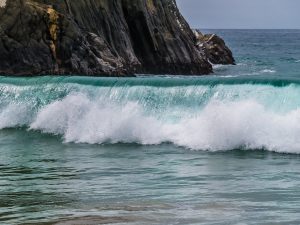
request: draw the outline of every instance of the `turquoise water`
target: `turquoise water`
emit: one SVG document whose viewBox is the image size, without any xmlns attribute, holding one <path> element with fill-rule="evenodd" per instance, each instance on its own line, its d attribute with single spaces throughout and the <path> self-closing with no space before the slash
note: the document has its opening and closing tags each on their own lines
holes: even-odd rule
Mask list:
<svg viewBox="0 0 300 225">
<path fill-rule="evenodd" d="M 89 78 L 77 76 L 71 77 L 0 78 L 0 224 L 215 224 L 299 224 L 300 198 L 300 159 L 300 73 L 300 31 L 268 30 L 219 30 L 235 53 L 238 66 L 215 66 L 215 74 L 202 77 L 171 77 L 166 75 L 134 78 Z"/>
</svg>

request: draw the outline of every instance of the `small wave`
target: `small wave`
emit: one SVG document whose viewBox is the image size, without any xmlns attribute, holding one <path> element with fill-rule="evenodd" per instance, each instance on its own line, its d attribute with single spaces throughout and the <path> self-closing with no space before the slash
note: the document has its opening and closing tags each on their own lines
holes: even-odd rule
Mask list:
<svg viewBox="0 0 300 225">
<path fill-rule="evenodd" d="M 263 69 L 265 70 L 261 70 L 260 73 L 276 73 L 277 71 L 276 70 L 268 69 Z"/>
<path fill-rule="evenodd" d="M 215 75 L 215 77 L 229 78 L 233 78 L 241 76 L 239 75 Z"/>
<path fill-rule="evenodd" d="M 228 67 L 228 65 L 217 64 L 213 64 L 213 69 L 220 69 L 221 68 Z"/>
<path fill-rule="evenodd" d="M 233 67 L 233 65 L 229 65 L 217 64 L 213 64 L 213 69 L 221 69 L 231 67 Z M 247 66 L 247 64 L 243 63 L 238 63 L 234 66 Z"/>
<path fill-rule="evenodd" d="M 218 70 L 226 69 L 232 67 L 233 67 L 233 65 L 230 65 L 216 64 L 211 65 L 213 66 L 213 69 Z M 247 65 L 243 63 L 239 63 L 234 66 L 244 66 Z"/>
<path fill-rule="evenodd" d="M 299 63 L 300 63 L 300 60 L 297 60 L 294 62 Z"/>
</svg>

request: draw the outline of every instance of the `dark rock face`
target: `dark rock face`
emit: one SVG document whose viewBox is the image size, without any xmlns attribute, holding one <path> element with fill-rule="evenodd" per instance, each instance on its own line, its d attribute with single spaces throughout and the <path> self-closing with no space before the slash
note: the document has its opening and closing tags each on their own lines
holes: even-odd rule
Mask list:
<svg viewBox="0 0 300 225">
<path fill-rule="evenodd" d="M 235 60 L 231 51 L 226 45 L 223 39 L 218 36 L 215 34 L 207 34 L 203 35 L 200 31 L 196 30 L 194 30 L 194 32 L 196 40 L 196 44 L 203 55 L 210 63 L 215 64 L 231 65 L 235 65 Z"/>
<path fill-rule="evenodd" d="M 114 76 L 127 76 L 135 73 L 154 74 L 207 74 L 212 72 L 212 66 L 202 54 L 200 49 L 196 46 L 194 34 L 178 10 L 175 0 L 78 0 L 74 1 L 68 0 L 7 0 L 6 6 L 0 9 L 0 74 L 9 75 L 67 74 Z"/>
<path fill-rule="evenodd" d="M 127 71 L 128 58 L 123 58 L 115 52 L 111 45 L 105 39 L 105 37 L 93 33 L 91 29 L 83 28 L 79 23 L 72 15 L 67 13 L 69 9 L 64 1 L 57 1 L 59 4 L 54 1 L 48 1 L 53 5 L 49 5 L 33 0 L 8 0 L 5 8 L 1 10 L 0 15 L 1 34 L 0 39 L 0 70 L 1 74 L 14 75 L 57 74 L 114 75 L 123 75 L 132 71 Z M 54 7 L 60 7 L 61 11 L 56 11 Z M 95 8 L 90 6 L 91 9 Z"/>
<path fill-rule="evenodd" d="M 144 1 L 132 0 L 123 0 L 124 15 L 129 28 L 134 50 L 142 65 L 141 70 L 142 73 L 152 73 L 157 74 L 161 73 L 178 74 L 201 74 L 211 72 L 211 67 L 207 61 L 203 60 L 195 46 L 194 40 L 194 36 L 189 26 L 179 12 L 175 1 L 171 0 L 148 0 Z"/>
</svg>

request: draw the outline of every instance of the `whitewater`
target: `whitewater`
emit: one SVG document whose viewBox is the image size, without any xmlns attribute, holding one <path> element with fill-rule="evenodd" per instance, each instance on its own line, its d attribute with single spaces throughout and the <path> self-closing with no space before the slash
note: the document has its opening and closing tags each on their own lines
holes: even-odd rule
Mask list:
<svg viewBox="0 0 300 225">
<path fill-rule="evenodd" d="M 241 79 L 232 77 L 224 78 L 209 77 L 201 78 L 194 77 L 186 79 L 181 77 L 173 78 L 164 77 L 114 78 L 55 77 L 21 78 L 17 79 L 1 77 L 0 82 L 0 129 L 15 128 L 25 128 L 28 132 L 37 131 L 61 137 L 63 142 L 96 144 L 135 143 L 143 145 L 156 145 L 164 143 L 170 143 L 193 150 L 216 151 L 222 151 L 238 149 L 263 149 L 280 152 L 291 153 L 300 153 L 300 85 L 296 80 L 278 79 L 265 79 L 253 78 Z"/>
</svg>

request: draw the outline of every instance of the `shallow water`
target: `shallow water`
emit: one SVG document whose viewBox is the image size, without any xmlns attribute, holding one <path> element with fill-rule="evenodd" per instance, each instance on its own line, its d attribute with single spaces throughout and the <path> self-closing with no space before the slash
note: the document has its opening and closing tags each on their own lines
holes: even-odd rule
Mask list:
<svg viewBox="0 0 300 225">
<path fill-rule="evenodd" d="M 276 224 L 298 224 L 300 219 L 299 213 L 300 183 L 300 163 L 298 155 L 289 155 L 273 153 L 259 150 L 255 151 L 238 150 L 214 153 L 208 152 L 190 151 L 167 144 L 157 146 L 127 145 L 122 144 L 112 145 L 64 144 L 55 137 L 22 130 L 8 130 L 1 131 L 1 158 L 0 162 L 1 174 L 0 217 L 3 224 L 39 223 L 52 221 L 50 223 L 78 218 L 75 222 L 82 220 L 87 224 L 100 224 L 104 221 L 111 220 L 116 223 L 143 224 Z"/>
<path fill-rule="evenodd" d="M 22 130 L 8 130 L 1 131 L 1 157 L 0 161 L 1 175 L 1 193 L 0 212 L 2 224 L 35 223 L 62 221 L 76 218 L 85 222 L 95 221 L 100 224 L 104 219 L 119 223 L 126 222 L 130 224 L 274 224 L 298 224 L 300 219 L 299 212 L 300 208 L 299 201 L 300 163 L 298 155 L 279 154 L 266 151 L 256 151 L 236 150 L 218 153 L 191 151 L 168 144 L 156 146 L 128 145 L 120 144 L 112 145 L 63 144 L 55 137 Z"/>
<path fill-rule="evenodd" d="M 98 78 L 72 77 L 0 78 L 0 224 L 215 224 L 299 224 L 300 198 L 299 184 L 300 180 L 300 146 L 299 142 L 300 132 L 300 51 L 298 46 L 300 39 L 300 31 L 276 31 L 218 30 L 234 51 L 238 66 L 215 66 L 215 74 L 205 77 L 171 77 L 166 75 L 134 78 Z"/>
</svg>

